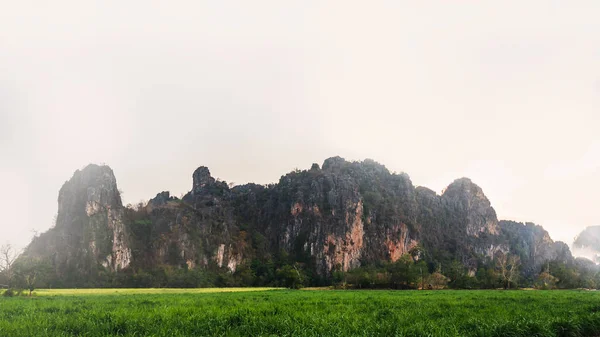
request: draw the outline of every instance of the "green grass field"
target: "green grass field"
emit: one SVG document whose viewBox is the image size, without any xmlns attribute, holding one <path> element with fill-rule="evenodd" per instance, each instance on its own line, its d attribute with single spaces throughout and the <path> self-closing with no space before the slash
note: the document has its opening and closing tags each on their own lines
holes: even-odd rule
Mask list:
<svg viewBox="0 0 600 337">
<path fill-rule="evenodd" d="M 304 291 L 249 289 L 93 289 L 89 290 L 39 290 L 34 297 L 0 298 L 0 336 L 352 336 L 357 335 L 382 336 L 600 336 L 600 292 L 584 291 L 331 291 L 324 290 Z"/>
<path fill-rule="evenodd" d="M 242 292 L 263 291 L 280 289 L 282 288 L 191 288 L 187 289 L 167 288 L 115 288 L 111 289 L 107 288 L 98 288 L 94 289 L 45 289 L 37 290 L 33 293 L 38 296 L 61 296 L 100 295 L 122 295 L 145 294 L 198 294 L 213 293 L 236 292 Z"/>
</svg>

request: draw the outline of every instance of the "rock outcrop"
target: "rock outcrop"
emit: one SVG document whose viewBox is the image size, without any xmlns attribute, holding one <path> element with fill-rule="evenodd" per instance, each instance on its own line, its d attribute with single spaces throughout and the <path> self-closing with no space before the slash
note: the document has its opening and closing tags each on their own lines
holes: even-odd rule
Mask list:
<svg viewBox="0 0 600 337">
<path fill-rule="evenodd" d="M 498 237 L 498 222 L 495 211 L 480 187 L 467 178 L 462 178 L 456 180 L 446 188 L 442 195 L 438 195 L 433 191 L 424 187 L 417 187 L 415 191 L 419 209 L 418 222 L 422 227 L 422 233 L 420 237 L 421 244 L 430 255 L 435 256 L 437 261 L 448 261 L 454 259 L 461 261 L 468 269 L 470 274 L 474 274 L 480 264 L 491 261 L 498 251 L 508 251 L 508 247 Z"/>
<path fill-rule="evenodd" d="M 443 201 L 453 214 L 457 214 L 459 222 L 465 225 L 467 236 L 478 237 L 483 233 L 493 235 L 497 235 L 499 231 L 497 217 L 495 211 L 491 206 L 490 202 L 484 194 L 481 188 L 475 184 L 468 178 L 462 178 L 454 181 L 444 192 L 442 196 Z"/>
<path fill-rule="evenodd" d="M 124 210 L 113 172 L 108 166 L 89 165 L 83 169 L 76 171 L 71 179 L 64 184 L 59 193 L 58 202 L 58 210 L 55 227 L 34 239 L 25 252 L 26 255 L 48 257 L 57 274 L 68 274 L 69 278 L 62 280 L 67 284 L 81 284 L 85 282 L 93 283 L 96 270 L 102 267 L 113 273 L 126 268 L 130 265 L 132 252 L 129 246 L 128 232 L 124 222 Z"/>
<path fill-rule="evenodd" d="M 550 261 L 572 262 L 573 258 L 569 249 L 568 245 L 560 241 L 553 241 L 547 231 L 540 226 L 533 223 L 522 223 L 511 221 L 500 221 L 501 236 L 507 243 L 510 248 L 512 254 L 516 254 L 520 257 L 522 273 L 524 277 L 532 279 L 541 272 L 545 264 Z"/>
</svg>

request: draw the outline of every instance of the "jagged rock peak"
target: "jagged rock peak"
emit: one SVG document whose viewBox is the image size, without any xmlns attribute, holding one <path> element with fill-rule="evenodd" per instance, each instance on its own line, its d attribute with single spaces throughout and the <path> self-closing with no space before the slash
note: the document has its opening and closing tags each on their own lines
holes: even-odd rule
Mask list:
<svg viewBox="0 0 600 337">
<path fill-rule="evenodd" d="M 372 159 L 367 158 L 362 161 L 348 161 L 343 158 L 339 156 L 334 156 L 336 157 L 331 157 L 325 160 L 322 166 L 323 170 L 332 172 L 336 172 L 346 168 L 359 168 L 365 172 L 369 172 L 381 174 L 390 174 L 389 170 L 382 164 Z M 318 165 L 314 163 L 310 170 L 318 169 Z M 398 174 L 407 178 L 409 178 L 407 174 L 403 173 Z"/>
<path fill-rule="evenodd" d="M 94 211 L 89 208 L 95 208 L 99 206 L 117 208 L 122 207 L 122 202 L 113 171 L 108 165 L 102 165 L 90 164 L 81 170 L 75 171 L 72 178 L 63 185 L 59 193 L 58 201 L 59 205 L 59 211 L 74 207 L 80 202 L 86 202 L 86 205 L 88 213 Z"/>
<path fill-rule="evenodd" d="M 348 163 L 345 159 L 339 156 L 334 156 L 336 157 L 331 157 L 326 159 L 323 164 L 322 167 L 323 170 L 334 170 L 342 168 L 344 165 Z"/>
<path fill-rule="evenodd" d="M 64 249 L 55 259 L 65 262 L 72 255 L 82 251 L 88 252 L 95 262 L 113 271 L 125 268 L 129 265 L 131 258 L 131 250 L 128 245 L 123 218 L 123 206 L 113 171 L 109 166 L 90 164 L 81 170 L 77 170 L 71 179 L 64 184 L 59 193 L 56 226 L 57 232 L 68 233 L 70 237 L 77 238 L 75 244 Z"/>
<path fill-rule="evenodd" d="M 498 234 L 499 230 L 497 216 L 495 210 L 491 207 L 491 203 L 485 195 L 480 187 L 467 178 L 461 178 L 456 180 L 448 186 L 442 195 L 443 200 L 448 204 L 463 212 L 466 216 L 467 234 L 471 236 L 479 236 L 479 233 L 486 232 L 492 234 Z"/>
<path fill-rule="evenodd" d="M 170 196 L 170 192 L 168 191 L 164 191 L 159 193 L 153 198 L 148 201 L 148 205 L 153 206 L 158 206 L 166 204 L 169 201 L 175 199 Z"/>
<path fill-rule="evenodd" d="M 468 207 L 469 203 L 476 200 L 485 203 L 486 203 L 489 207 L 490 203 L 480 187 L 474 183 L 468 178 L 460 178 L 455 180 L 446 188 L 442 195 L 444 197 L 452 199 L 459 198 L 462 202 L 466 202 Z"/>
<path fill-rule="evenodd" d="M 204 166 L 201 166 L 195 170 L 193 174 L 193 185 L 192 192 L 199 192 L 203 188 L 207 186 L 215 183 L 215 179 L 212 177 L 208 168 Z"/>
<path fill-rule="evenodd" d="M 108 165 L 102 165 L 90 164 L 81 170 L 76 170 L 73 175 L 71 179 L 64 184 L 66 185 L 71 184 L 75 184 L 83 186 L 108 185 L 116 185 L 116 179 L 114 175 L 113 171 Z"/>
</svg>

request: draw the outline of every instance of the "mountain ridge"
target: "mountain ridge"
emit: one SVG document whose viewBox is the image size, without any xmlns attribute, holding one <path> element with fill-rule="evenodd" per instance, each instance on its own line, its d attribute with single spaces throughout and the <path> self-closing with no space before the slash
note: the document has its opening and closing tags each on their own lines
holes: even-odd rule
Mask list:
<svg viewBox="0 0 600 337">
<path fill-rule="evenodd" d="M 385 166 L 370 159 L 350 162 L 338 156 L 326 159 L 321 167 L 316 163 L 306 170 L 296 170 L 282 176 L 277 183 L 264 185 L 250 183 L 231 187 L 225 182 L 214 178 L 207 167 L 201 166 L 193 172 L 191 190 L 180 199 L 164 190 L 136 209 L 123 206 L 112 169 L 107 166 L 89 165 L 75 173 L 61 188 L 56 226 L 33 240 L 24 253 L 46 259 L 55 272 L 47 281 L 55 286 L 104 285 L 122 281 L 126 283 L 142 274 L 157 278 L 156 273 L 184 273 L 189 270 L 203 270 L 225 279 L 245 273 L 252 275 L 250 284 L 269 284 L 285 266 L 300 267 L 311 284 L 331 284 L 336 274 L 401 261 L 409 255 L 413 263 L 424 262 L 430 272 L 440 269 L 449 273 L 448 266 L 456 262 L 464 267 L 464 276 L 473 277 L 482 269 L 490 268 L 497 256 L 504 254 L 518 254 L 524 262 L 523 278 L 532 281 L 544 261 L 552 259 L 570 263 L 573 259 L 568 249 L 552 241 L 544 229 L 508 221 L 499 221 L 495 211 L 481 188 L 468 178 L 455 179 L 440 195 L 423 186 L 414 187 L 407 173 L 390 173 Z"/>
</svg>

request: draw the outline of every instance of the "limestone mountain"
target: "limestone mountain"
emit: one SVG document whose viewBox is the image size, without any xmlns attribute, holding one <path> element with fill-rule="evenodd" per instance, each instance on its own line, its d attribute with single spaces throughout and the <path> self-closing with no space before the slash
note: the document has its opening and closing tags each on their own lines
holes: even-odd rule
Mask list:
<svg viewBox="0 0 600 337">
<path fill-rule="evenodd" d="M 52 229 L 33 240 L 23 255 L 40 256 L 48 259 L 53 268 L 56 285 L 74 286 L 84 284 L 96 278 L 99 272 L 115 272 L 127 268 L 132 260 L 128 234 L 124 220 L 124 210 L 113 172 L 108 166 L 89 165 L 85 169 L 76 171 L 71 179 L 61 187 L 58 198 L 58 212 L 55 225 Z"/>
<path fill-rule="evenodd" d="M 248 184 L 233 187 L 213 177 L 207 167 L 200 167 L 193 172 L 191 190 L 180 200 L 165 190 L 140 207 L 123 207 L 113 172 L 108 166 L 90 165 L 75 174 L 59 191 L 57 225 L 33 240 L 23 255 L 44 258 L 52 267 L 53 273 L 44 279 L 52 286 L 122 286 L 257 285 L 275 284 L 277 279 L 305 275 L 309 284 L 330 284 L 336 273 L 348 272 L 358 268 L 394 263 L 408 256 L 413 261 L 425 262 L 431 272 L 447 270 L 458 263 L 463 266 L 465 275 L 472 277 L 482 268 L 489 267 L 497 253 L 517 253 L 525 263 L 524 276 L 535 272 L 548 259 L 572 260 L 566 245 L 553 242 L 541 227 L 498 221 L 495 211 L 479 186 L 466 178 L 456 180 L 440 195 L 424 187 L 415 187 L 407 174 L 390 173 L 386 167 L 372 160 L 349 162 L 337 156 L 307 170 L 296 170 L 281 177 L 278 183 L 267 185 Z"/>
</svg>

